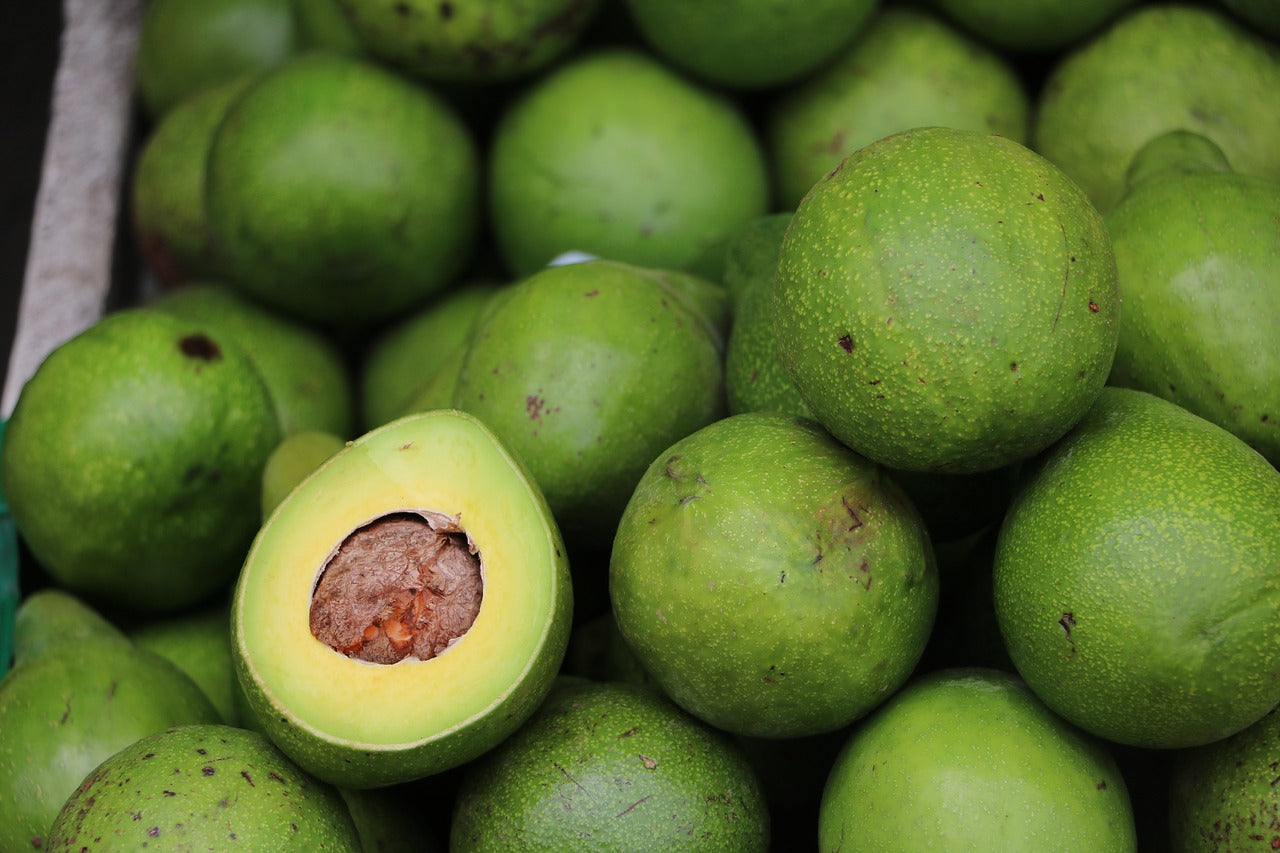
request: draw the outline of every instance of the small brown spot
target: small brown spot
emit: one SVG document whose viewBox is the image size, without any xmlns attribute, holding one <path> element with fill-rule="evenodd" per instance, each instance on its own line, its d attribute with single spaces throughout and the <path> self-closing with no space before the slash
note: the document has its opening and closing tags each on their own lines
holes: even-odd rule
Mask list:
<svg viewBox="0 0 1280 853">
<path fill-rule="evenodd" d="M 244 780 L 248 782 L 252 786 L 256 786 L 251 776 L 247 770 L 242 770 L 240 774 Z"/>
<path fill-rule="evenodd" d="M 855 348 L 854 342 L 849 334 L 844 334 L 839 338 L 838 342 L 841 348 L 847 353 L 851 353 Z"/>
<path fill-rule="evenodd" d="M 159 837 L 160 833 L 160 830 L 158 826 L 153 826 L 147 829 L 147 835 L 150 837 Z"/>
<path fill-rule="evenodd" d="M 635 734 L 639 731 L 639 726 L 634 726 L 624 731 L 617 736 L 620 738 L 624 738 L 629 737 Z"/>
<path fill-rule="evenodd" d="M 179 342 L 179 349 L 185 356 L 208 362 L 219 360 L 221 356 L 221 352 L 216 342 L 203 333 L 196 333 L 182 337 Z"/>
<path fill-rule="evenodd" d="M 598 296 L 600 291 L 596 288 L 586 292 L 582 295 L 587 298 L 592 298 Z"/>
<path fill-rule="evenodd" d="M 1044 197 L 1043 193 L 1037 193 L 1036 198 L 1041 202 L 1045 201 L 1045 197 Z"/>
<path fill-rule="evenodd" d="M 1089 300 L 1088 307 L 1091 313 L 1098 313 L 1100 309 L 1099 305 L 1095 301 Z"/>
<path fill-rule="evenodd" d="M 1010 363 L 1010 370 L 1014 372 L 1018 371 L 1019 367 L 1016 361 Z"/>
<path fill-rule="evenodd" d="M 644 767 L 649 770 L 655 770 L 658 766 L 657 759 L 641 754 L 637 757 L 639 757 Z"/>
<path fill-rule="evenodd" d="M 1098 782 L 1096 786 L 1096 790 L 1106 790 L 1108 786 L 1106 780 L 1104 779 Z"/>
<path fill-rule="evenodd" d="M 453 4 L 449 2 L 443 2 L 438 5 L 438 11 L 439 15 L 442 20 L 448 20 L 452 18 L 455 10 Z"/>
<path fill-rule="evenodd" d="M 206 766 L 202 768 L 202 775 L 206 776 L 206 777 L 210 776 L 215 775 L 215 768 L 211 766 Z"/>
</svg>

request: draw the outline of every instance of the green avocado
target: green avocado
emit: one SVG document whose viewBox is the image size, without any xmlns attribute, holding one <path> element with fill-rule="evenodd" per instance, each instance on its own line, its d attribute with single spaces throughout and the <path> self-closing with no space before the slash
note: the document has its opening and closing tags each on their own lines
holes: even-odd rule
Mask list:
<svg viewBox="0 0 1280 853">
<path fill-rule="evenodd" d="M 770 820 L 759 779 L 739 748 L 728 737 L 689 716 L 656 691 L 631 684 L 565 681 L 553 691 L 534 717 L 506 741 L 465 769 L 453 815 L 450 836 L 451 851 L 570 850 L 728 850 L 744 853 L 769 850 Z"/>
<path fill-rule="evenodd" d="M 0 850 L 50 849 L 45 839 L 60 809 L 83 779 L 100 762 L 144 736 L 178 724 L 219 722 L 219 712 L 196 683 L 165 658 L 123 639 L 86 635 L 65 640 L 15 665 L 0 682 Z"/>
<path fill-rule="evenodd" d="M 236 688 L 231 652 L 229 603 L 224 600 L 186 612 L 145 620 L 128 628 L 127 637 L 140 647 L 151 651 L 168 660 L 190 677 L 205 693 L 218 711 L 221 721 L 229 725 L 237 725 L 238 719 L 233 693 Z"/>
<path fill-rule="evenodd" d="M 138 307 L 113 312 L 53 350 L 22 389 L 7 428 L 0 468 L 14 521 L 36 560 L 59 585 L 92 601 L 156 614 L 189 606 L 230 585 L 259 524 L 258 497 L 262 468 L 282 434 L 270 392 L 248 356 L 228 336 L 208 325 L 180 319 L 152 308 Z"/>
<path fill-rule="evenodd" d="M 1104 743 L 1075 729 L 1051 712 L 1015 675 L 992 669 L 960 668 L 940 671 L 914 679 L 851 733 L 835 761 L 823 793 L 818 827 L 819 847 L 822 851 L 949 850 L 1009 850 L 1136 851 L 1138 842 L 1126 781 Z"/>
<path fill-rule="evenodd" d="M 788 738 L 831 731 L 856 720 L 898 688 L 912 672 L 927 642 L 937 605 L 938 580 L 934 555 L 921 519 L 903 492 L 874 464 L 845 447 L 810 420 L 769 413 L 743 413 L 718 420 L 677 441 L 657 455 L 636 486 L 617 527 L 609 567 L 609 591 L 619 631 L 646 672 L 683 708 L 720 729 L 750 736 Z"/>
<path fill-rule="evenodd" d="M 134 741 L 96 766 L 68 799 L 54 822 L 44 849 L 54 851 L 171 849 L 176 850 L 223 850 L 235 848 L 276 851 L 361 853 L 360 836 L 338 791 L 303 772 L 259 733 L 220 724 L 191 724 L 167 728 Z"/>
<path fill-rule="evenodd" d="M 27 594 L 21 601 L 14 615 L 12 638 L 12 652 L 14 665 L 39 656 L 65 642 L 108 642 L 114 640 L 128 641 L 124 632 L 100 612 L 79 597 L 59 587 L 46 587 Z"/>
<path fill-rule="evenodd" d="M 891 468 L 959 474 L 991 470 L 1030 457 L 1060 438 L 1086 411 L 1108 378 L 1117 342 L 1120 308 L 1115 259 L 1103 220 L 1076 184 L 1045 158 L 1013 140 L 982 132 L 936 127 L 899 132 L 859 149 L 812 189 L 798 207 L 780 248 L 773 295 L 778 353 L 814 417 L 844 444 Z"/>
<path fill-rule="evenodd" d="M 248 298 L 231 286 L 214 282 L 196 282 L 162 293 L 148 306 L 204 325 L 226 336 L 244 351 L 265 382 L 274 402 L 284 437 L 299 431 L 327 431 L 343 437 L 351 435 L 355 420 L 353 384 L 343 354 L 329 337 L 314 328 Z"/>
<path fill-rule="evenodd" d="M 263 469 L 261 500 L 262 516 L 264 523 L 293 489 L 322 464 L 343 448 L 346 442 L 339 436 L 323 431 L 303 431 L 294 433 L 281 441 L 269 456 Z"/>
<path fill-rule="evenodd" d="M 479 157 L 471 132 L 451 106 L 437 94 L 369 61 L 333 53 L 311 52 L 265 72 L 234 102 L 215 132 L 208 155 L 206 202 L 215 262 L 222 277 L 251 296 L 303 320 L 332 327 L 365 327 L 408 311 L 452 281 L 471 256 L 480 221 Z"/>
<path fill-rule="evenodd" d="M 1177 131 L 1155 138 L 1138 152 L 1130 171 L 1140 177 L 1107 216 L 1124 304 L 1118 346 L 1109 382 L 1162 396 L 1236 434 L 1275 464 L 1280 462 L 1280 350 L 1273 343 L 1280 324 L 1280 246 L 1275 239 L 1276 217 L 1280 207 L 1280 182 L 1223 170 L 1223 153 L 1205 137 Z M 1211 149 L 1203 155 L 1187 148 L 1188 136 Z"/>
<path fill-rule="evenodd" d="M 1228 431 L 1154 395 L 1135 390 L 1107 387 L 1078 425 L 1030 468 L 1000 527 L 993 572 L 995 614 L 1011 659 L 1024 680 L 1051 709 L 1079 727 L 1115 742 L 1143 748 L 1186 748 L 1227 737 L 1260 719 L 1280 702 L 1280 619 L 1280 588 L 1273 569 L 1280 564 L 1280 474 L 1266 459 Z"/>
<path fill-rule="evenodd" d="M 1015 54 L 1051 54 L 1075 46 L 1121 13 L 1125 9 L 1136 4 L 1137 0 L 1023 0 L 1013 3 L 1002 0 L 934 0 L 934 5 L 951 19 L 983 41 Z"/>
<path fill-rule="evenodd" d="M 1150 139 L 1170 130 L 1187 130 L 1205 135 L 1219 145 L 1240 173 L 1280 180 L 1280 47 L 1210 4 L 1158 3 L 1138 6 L 1071 51 L 1062 54 L 1048 72 L 1037 100 L 1030 145 L 1075 180 L 1104 215 L 1125 191 L 1125 173 L 1136 151 Z"/>
<path fill-rule="evenodd" d="M 560 527 L 570 539 L 607 542 L 638 479 L 654 457 L 674 441 L 721 416 L 723 409 L 723 356 L 717 328 L 692 294 L 702 289 L 723 300 L 723 289 L 707 280 L 677 278 L 675 288 L 666 272 L 603 259 L 544 269 L 511 286 L 503 300 L 477 325 L 457 380 L 453 404 L 483 420 L 528 467 L 555 514 Z"/>
<path fill-rule="evenodd" d="M 305 770 L 340 787 L 365 788 L 403 783 L 464 764 L 497 744 L 530 715 L 545 696 L 564 657 L 573 609 L 566 551 L 543 496 L 516 457 L 476 418 L 455 410 L 438 410 L 395 420 L 347 444 L 287 496 L 263 526 L 241 570 L 232 611 L 233 656 L 250 721 Z"/>
</svg>

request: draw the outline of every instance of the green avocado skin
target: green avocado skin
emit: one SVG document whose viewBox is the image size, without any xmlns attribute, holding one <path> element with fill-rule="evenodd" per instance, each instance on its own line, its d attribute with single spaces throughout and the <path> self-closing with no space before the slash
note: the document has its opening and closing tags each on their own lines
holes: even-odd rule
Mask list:
<svg viewBox="0 0 1280 853">
<path fill-rule="evenodd" d="M 1280 739 L 1280 711 L 1274 710 L 1254 724 L 1229 738 L 1177 753 L 1172 766 L 1170 789 L 1170 839 L 1174 853 L 1205 852 L 1254 848 L 1263 850 L 1280 836 L 1280 796 L 1276 782 L 1276 746 Z"/>
<path fill-rule="evenodd" d="M 1159 395 L 1231 431 L 1276 464 L 1280 464 L 1280 352 L 1274 343 L 1280 323 L 1280 247 L 1275 238 L 1277 212 L 1280 208 L 1280 183 L 1227 172 L 1163 173 L 1133 187 L 1107 216 L 1124 304 L 1118 346 L 1110 382 Z"/>
<path fill-rule="evenodd" d="M 1012 661 L 1032 689 L 1056 712 L 1088 731 L 1121 743 L 1146 748 L 1186 748 L 1226 737 L 1255 722 L 1280 702 L 1280 586 L 1274 574 L 1280 560 L 1280 472 L 1230 432 L 1145 391 L 1106 387 L 1086 417 L 1029 471 L 1000 528 L 993 571 L 996 616 Z"/>
<path fill-rule="evenodd" d="M 1102 743 L 1060 720 L 1015 675 L 995 669 L 959 668 L 936 671 L 913 680 L 853 731 L 837 758 L 825 785 L 819 815 L 819 848 L 823 853 L 898 850 L 1004 850 L 1137 851 L 1137 837 L 1125 779 Z"/>
<path fill-rule="evenodd" d="M 65 641 L 17 664 L 0 683 L 0 850 L 51 849 L 36 842 L 47 835 L 60 809 L 82 779 L 105 759 L 140 738 L 177 724 L 220 722 L 219 713 L 196 683 L 165 659 L 120 637 L 103 636 Z"/>
<path fill-rule="evenodd" d="M 761 851 L 768 849 L 770 819 L 759 780 L 744 755 L 726 735 L 691 718 L 657 691 L 629 683 L 562 682 L 521 730 L 465 770 L 450 831 L 450 850 L 459 853 L 474 851 L 652 850 Z"/>
<path fill-rule="evenodd" d="M 347 807 L 337 790 L 300 770 L 259 733 L 220 724 L 192 724 L 167 728 L 139 739 L 103 761 L 87 775 L 58 814 L 44 849 L 55 851 L 125 851 L 146 849 L 203 850 L 245 849 L 278 851 L 360 853 L 360 839 Z"/>
<path fill-rule="evenodd" d="M 815 418 L 844 443 L 881 464 L 908 470 L 968 473 L 993 469 L 1029 457 L 1061 437 L 1087 410 L 1106 380 L 1115 351 L 1120 310 L 1114 258 L 1104 223 L 1077 186 L 1050 162 L 1020 144 L 995 135 L 937 127 L 901 132 L 860 149 L 810 191 L 797 209 L 780 251 L 773 295 L 778 353 Z"/>
<path fill-rule="evenodd" d="M 201 600 L 232 580 L 258 527 L 258 497 L 262 467 L 282 434 L 269 391 L 247 356 L 224 335 L 149 308 L 132 308 L 110 314 L 51 353 L 24 387 L 9 421 L 0 466 L 14 521 L 36 559 L 60 585 L 89 599 L 149 612 L 172 611 Z"/>
</svg>

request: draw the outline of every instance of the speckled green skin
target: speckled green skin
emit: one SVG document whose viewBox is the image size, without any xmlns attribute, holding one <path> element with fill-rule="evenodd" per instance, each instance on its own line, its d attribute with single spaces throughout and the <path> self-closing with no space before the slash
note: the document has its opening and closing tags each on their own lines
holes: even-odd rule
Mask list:
<svg viewBox="0 0 1280 853">
<path fill-rule="evenodd" d="M 885 136 L 916 127 L 936 125 L 996 133 L 1022 143 L 1027 138 L 1030 98 L 1009 60 L 930 13 L 914 8 L 889 8 L 879 11 L 868 27 L 827 66 L 772 98 L 766 113 L 765 136 L 779 202 L 792 209 L 818 180 L 852 152 Z"/>
<path fill-rule="evenodd" d="M 938 585 L 934 555 L 922 522 L 904 494 L 882 476 L 878 467 L 839 444 L 810 420 L 752 412 L 722 419 L 673 444 L 656 458 L 637 486 L 615 533 L 609 573 L 611 598 L 619 629 L 645 669 L 683 708 L 723 730 L 753 736 L 792 737 L 834 730 L 867 713 L 907 679 L 925 647 L 936 609 Z"/>
<path fill-rule="evenodd" d="M 468 340 L 482 308 L 497 289 L 497 285 L 487 282 L 471 282 L 450 290 L 429 301 L 410 316 L 393 324 L 374 338 L 363 355 L 360 370 L 361 419 L 366 429 L 372 429 L 410 412 L 408 403 L 433 377 L 450 352 L 463 347 Z"/>
<path fill-rule="evenodd" d="M 489 83 L 525 77 L 543 68 L 571 50 L 598 7 L 599 0 L 430 0 L 338 0 L 350 20 L 352 29 L 368 53 L 426 80 L 471 83 Z"/>
<path fill-rule="evenodd" d="M 201 600 L 233 579 L 258 525 L 257 503 L 262 467 L 281 435 L 270 393 L 246 355 L 226 335 L 150 308 L 133 308 L 110 314 L 51 352 L 22 390 L 7 428 L 0 468 L 14 520 L 36 559 L 58 584 L 95 602 L 108 602 L 141 611 L 171 611 Z"/>
<path fill-rule="evenodd" d="M 306 853 L 313 851 L 361 851 L 360 840 L 345 804 L 335 789 L 305 774 L 258 733 L 223 725 L 176 726 L 140 739 L 101 763 L 85 779 L 60 812 L 44 848 L 53 851 L 131 851 L 151 848 L 181 850 L 238 848 Z"/>
<path fill-rule="evenodd" d="M 1111 383 L 1147 391 L 1170 400 L 1231 431 L 1276 464 L 1280 464 L 1280 351 L 1273 343 L 1280 324 L 1280 247 L 1275 238 L 1277 213 L 1280 209 L 1280 182 L 1226 172 L 1165 171 L 1132 188 L 1106 217 L 1116 257 L 1124 308 Z"/>
<path fill-rule="evenodd" d="M 1125 780 L 1103 745 L 1054 716 L 1014 675 L 991 669 L 951 669 L 937 672 L 912 681 L 854 731 L 835 763 L 824 790 L 819 822 L 819 847 L 824 853 L 899 850 L 1005 850 L 1136 851 L 1137 839 Z"/>
<path fill-rule="evenodd" d="M 87 774 L 102 761 L 138 739 L 175 724 L 219 722 L 219 713 L 195 682 L 162 657 L 126 641 L 83 638 L 64 643 L 14 666 L 0 683 L 0 849 L 16 851 L 50 848 L 36 842 L 47 835 L 61 807 Z"/>
<path fill-rule="evenodd" d="M 1280 179 L 1280 48 L 1236 23 L 1224 11 L 1187 4 L 1160 3 L 1137 8 L 1067 55 L 1050 72 L 1039 96 L 1031 136 L 1032 147 L 1057 164 L 1083 188 L 1101 212 L 1106 213 L 1123 194 L 1125 171 L 1138 148 L 1154 136 L 1169 130 L 1184 129 L 1204 134 L 1221 146 L 1231 163 L 1242 173 Z"/>
<path fill-rule="evenodd" d="M 458 796 L 450 836 L 450 849 L 456 853 L 475 851 L 560 851 L 573 849 L 632 850 L 764 851 L 769 849 L 770 822 L 759 781 L 741 751 L 722 734 L 688 716 L 659 693 L 635 685 L 601 682 L 561 684 L 523 729 L 467 769 Z"/>
<path fill-rule="evenodd" d="M 242 349 L 262 377 L 272 397 L 284 437 L 300 431 L 321 430 L 348 437 L 354 428 L 354 389 L 343 355 L 331 338 L 278 312 L 252 301 L 228 285 L 200 282 L 166 292 L 149 305 L 178 317 L 203 324 L 227 337 Z"/>
<path fill-rule="evenodd" d="M 230 283 L 264 302 L 306 320 L 334 326 L 367 326 L 415 306 L 448 284 L 470 258 L 480 220 L 479 158 L 469 129 L 445 100 L 373 63 L 336 54 L 310 53 L 265 73 L 232 105 L 212 139 L 208 160 L 206 203 L 217 267 Z"/>
<path fill-rule="evenodd" d="M 651 266 L 690 270 L 718 280 L 727 238 L 749 220 L 767 212 L 769 178 L 762 146 L 739 106 L 716 91 L 694 84 L 649 55 L 631 49 L 583 54 L 541 78 L 503 112 L 494 130 L 489 165 L 489 203 L 496 244 L 508 268 L 518 275 L 528 275 L 564 251 L 579 250 L 605 258 Z"/>
<path fill-rule="evenodd" d="M 152 0 L 146 4 L 138 35 L 136 74 L 141 101 L 151 117 L 160 117 L 188 96 L 241 75 L 274 67 L 293 56 L 299 50 L 291 0 Z"/>
<path fill-rule="evenodd" d="M 1015 53 L 1047 53 L 1071 47 L 1094 32 L 1128 7 L 1135 5 L 1138 0 L 1036 0 L 1011 3 L 1004 0 L 933 0 L 933 4 L 946 15 L 982 40 Z"/>
<path fill-rule="evenodd" d="M 995 135 L 944 128 L 925 128 L 893 135 L 859 150 L 813 188 L 798 208 L 780 250 L 774 293 L 777 351 L 815 417 L 839 439 L 870 458 L 896 468 L 966 474 L 1003 466 L 1038 452 L 1065 433 L 1086 410 L 1107 378 L 1116 345 L 1120 309 L 1114 258 L 1102 220 L 1077 187 L 1052 164 L 1020 144 Z"/>
<path fill-rule="evenodd" d="M 453 403 L 483 420 L 528 466 L 566 534 L 607 542 L 637 481 L 654 458 L 672 443 L 724 414 L 722 353 L 716 333 L 693 303 L 665 285 L 661 272 L 610 261 L 595 261 L 546 269 L 514 285 L 502 303 L 479 324 L 463 362 Z"/>
<path fill-rule="evenodd" d="M 1107 388 L 1082 422 L 1046 455 L 1013 501 L 1000 532 L 994 567 L 996 615 L 1011 658 L 1031 688 L 1055 711 L 1085 729 L 1112 740 L 1140 747 L 1181 748 L 1224 738 L 1253 723 L 1280 702 L 1280 583 L 1273 570 L 1280 562 L 1280 474 L 1265 459 L 1225 430 L 1157 397 L 1129 389 Z"/>
<path fill-rule="evenodd" d="M 1175 853 L 1223 853 L 1232 850 L 1274 850 L 1280 842 L 1280 793 L 1277 789 L 1277 747 L 1280 743 L 1280 711 L 1273 711 L 1250 727 L 1226 739 L 1179 752 L 1172 765 L 1169 803 L 1171 850 Z"/>
<path fill-rule="evenodd" d="M 191 612 L 145 621 L 128 629 L 127 637 L 139 646 L 149 650 L 168 660 L 184 672 L 203 690 L 219 713 L 220 721 L 229 725 L 239 724 L 233 696 L 236 685 L 232 662 L 229 607 L 227 601 L 220 601 Z"/>
<path fill-rule="evenodd" d="M 765 411 L 806 416 L 810 413 L 785 366 L 778 358 L 772 306 L 773 283 L 779 248 L 791 217 L 790 213 L 768 215 L 754 221 L 735 238 L 726 254 L 725 285 L 734 303 L 732 325 L 727 343 L 725 361 L 725 382 L 728 410 L 732 414 L 754 411 Z"/>
<path fill-rule="evenodd" d="M 189 96 L 166 113 L 152 128 L 136 158 L 129 186 L 133 230 L 143 259 L 163 284 L 170 285 L 213 274 L 213 260 L 204 202 L 205 186 L 205 162 L 214 131 L 234 99 L 252 82 L 252 74 L 247 73 Z"/>
<path fill-rule="evenodd" d="M 82 599 L 59 587 L 45 587 L 23 597 L 15 613 L 12 632 L 12 651 L 14 664 L 36 657 L 66 641 L 77 642 L 100 642 L 126 639 L 124 633 L 113 623 Z"/>
<path fill-rule="evenodd" d="M 676 66 L 717 86 L 746 89 L 773 87 L 797 80 L 821 67 L 862 30 L 878 4 L 875 0 L 813 0 L 801 4 L 771 0 L 707 0 L 691 3 L 684 0 L 627 0 L 626 6 L 642 37 L 657 53 Z"/>
</svg>

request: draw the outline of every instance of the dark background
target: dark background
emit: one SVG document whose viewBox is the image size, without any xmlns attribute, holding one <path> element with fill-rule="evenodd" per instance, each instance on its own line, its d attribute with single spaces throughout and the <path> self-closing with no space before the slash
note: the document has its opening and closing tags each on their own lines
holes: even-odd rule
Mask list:
<svg viewBox="0 0 1280 853">
<path fill-rule="evenodd" d="M 0 30 L 0 105 L 0 206 L 0 336 L 0 382 L 6 369 L 15 325 L 42 157 L 62 22 L 62 4 L 56 0 L 7 3 Z"/>
</svg>

